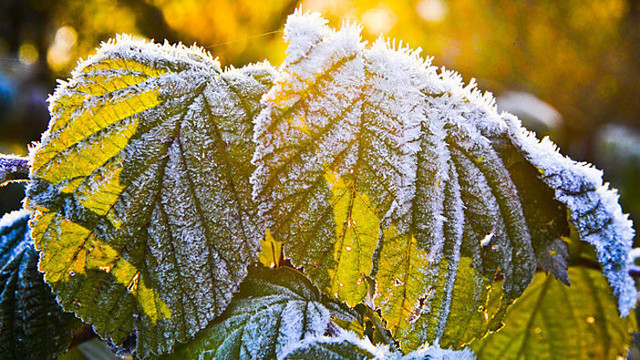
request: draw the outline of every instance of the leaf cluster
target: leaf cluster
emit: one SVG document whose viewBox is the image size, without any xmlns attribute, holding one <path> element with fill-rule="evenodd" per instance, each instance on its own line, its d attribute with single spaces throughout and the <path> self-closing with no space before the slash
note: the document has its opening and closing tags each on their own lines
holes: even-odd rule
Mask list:
<svg viewBox="0 0 640 360">
<path fill-rule="evenodd" d="M 2 314 L 3 357 L 15 358 L 37 344 L 41 321 L 71 330 L 79 324 L 71 312 L 113 348 L 140 358 L 301 359 L 415 359 L 474 358 L 467 344 L 483 357 L 587 358 L 622 354 L 637 324 L 626 317 L 636 303 L 636 290 L 630 274 L 633 229 L 598 170 L 560 155 L 550 140 L 539 141 L 510 114 L 497 112 L 492 96 L 465 84 L 455 72 L 434 68 L 415 51 L 380 39 L 369 46 L 360 39 L 360 27 L 349 23 L 334 31 L 319 14 L 294 13 L 286 23 L 287 59 L 277 69 L 266 63 L 225 69 L 200 48 L 149 43 L 123 36 L 102 45 L 96 54 L 78 65 L 69 81 L 62 82 L 50 99 L 51 122 L 40 143 L 31 148 L 25 209 L 18 218 L 12 215 L 1 223 Z M 67 332 L 44 348 L 52 359 L 70 344 Z M 564 330 L 568 323 L 597 340 L 587 345 Z M 27 164 L 18 170 L 0 169 L 0 179 L 19 179 Z M 583 267 L 589 258 L 602 264 L 602 273 Z M 30 295 L 35 287 L 43 294 L 37 302 Z"/>
</svg>

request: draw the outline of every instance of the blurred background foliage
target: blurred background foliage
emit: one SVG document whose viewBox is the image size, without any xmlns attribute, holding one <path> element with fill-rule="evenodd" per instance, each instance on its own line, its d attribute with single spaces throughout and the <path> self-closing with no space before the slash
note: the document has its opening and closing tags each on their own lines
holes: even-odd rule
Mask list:
<svg viewBox="0 0 640 360">
<path fill-rule="evenodd" d="M 391 38 L 401 39 L 412 47 L 422 47 L 424 56 L 434 56 L 433 64 L 458 70 L 467 81 L 476 78 L 480 88 L 495 93 L 500 107 L 517 114 L 540 135 L 549 135 L 569 156 L 594 163 L 606 170 L 605 179 L 621 189 L 623 208 L 640 224 L 640 187 L 636 183 L 640 174 L 640 14 L 640 0 L 530 0 L 517 2 L 509 0 L 367 0 L 363 1 L 333 0 L 270 1 L 234 0 L 0 0 L 0 152 L 26 154 L 26 144 L 38 140 L 48 121 L 46 98 L 55 89 L 55 79 L 68 77 L 78 58 L 87 58 L 100 43 L 119 33 L 129 33 L 142 37 L 204 46 L 225 65 L 239 66 L 266 59 L 277 66 L 285 57 L 282 30 L 287 15 L 298 7 L 321 12 L 337 26 L 346 20 L 362 23 L 364 39 L 373 41 L 382 33 Z M 23 194 L 21 185 L 14 184 L 0 189 L 0 212 L 18 208 Z"/>
</svg>

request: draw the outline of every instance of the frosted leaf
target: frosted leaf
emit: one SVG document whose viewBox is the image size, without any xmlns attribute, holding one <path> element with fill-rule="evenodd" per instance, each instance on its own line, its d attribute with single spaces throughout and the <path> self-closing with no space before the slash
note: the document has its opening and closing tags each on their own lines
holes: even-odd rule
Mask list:
<svg viewBox="0 0 640 360">
<path fill-rule="evenodd" d="M 471 360 L 475 359 L 472 351 L 468 349 L 458 351 L 442 349 L 436 345 L 428 347 L 426 346 L 419 349 L 404 356 L 400 353 L 390 351 L 388 346 L 372 344 L 367 338 L 362 339 L 352 332 L 346 331 L 342 331 L 335 336 L 327 336 L 311 337 L 290 346 L 284 359 L 288 360 L 307 359 L 348 360 L 362 360 L 366 359 L 385 360 Z"/>
<path fill-rule="evenodd" d="M 63 307 L 91 323 L 98 334 L 119 345 L 131 332 L 136 331 L 138 356 L 169 351 L 176 341 L 186 341 L 226 308 L 246 274 L 246 266 L 255 260 L 262 232 L 255 221 L 256 211 L 251 198 L 252 119 L 259 108 L 259 99 L 271 81 L 272 71 L 268 65 L 262 64 L 222 72 L 217 61 L 198 48 L 155 44 L 120 37 L 103 45 L 96 54 L 75 69 L 70 80 L 61 84 L 50 99 L 51 123 L 41 142 L 32 149 L 31 182 L 27 190 L 27 207 L 33 211 L 33 235 L 42 254 L 40 267 Z"/>
<path fill-rule="evenodd" d="M 405 195 L 412 171 L 412 158 L 415 147 L 411 139 L 415 134 L 420 114 L 413 106 L 421 99 L 419 82 L 425 68 L 415 65 L 413 53 L 392 51 L 382 40 L 365 52 L 358 27 L 348 24 L 338 31 L 331 30 L 315 15 L 306 15 L 296 12 L 285 25 L 286 39 L 289 43 L 288 57 L 280 68 L 273 87 L 263 98 L 264 109 L 257 118 L 255 129 L 256 152 L 253 159 L 256 169 L 252 177 L 255 198 L 260 204 L 260 213 L 275 239 L 284 242 L 284 253 L 314 278 L 322 288 L 353 305 L 363 299 L 368 291 L 366 278 L 373 266 L 372 260 L 380 234 L 379 223 Z"/>
<path fill-rule="evenodd" d="M 297 343 L 291 345 L 282 359 L 289 360 L 317 359 L 336 360 L 363 360 L 367 359 L 386 360 L 400 360 L 400 354 L 390 352 L 387 346 L 377 346 L 371 343 L 367 338 L 363 339 L 359 338 L 355 333 L 347 331 L 342 331 L 336 336 L 323 336 L 311 337 Z"/>
<path fill-rule="evenodd" d="M 42 274 L 37 269 L 39 253 L 35 250 L 28 225 L 29 215 L 27 211 L 21 210 L 4 215 L 0 221 L 0 358 L 22 360 L 56 359 L 58 355 L 65 352 L 71 342 L 74 330 L 80 329 L 81 323 L 70 313 L 64 312 L 58 304 L 48 285 L 44 283 Z"/>
<path fill-rule="evenodd" d="M 251 179 L 261 215 L 276 240 L 283 241 L 285 254 L 324 288 L 352 305 L 365 298 L 379 308 L 389 328 L 405 350 L 417 349 L 426 342 L 456 347 L 501 327 L 506 310 L 529 285 L 537 268 L 548 271 L 568 283 L 566 244 L 571 225 L 578 229 L 580 239 L 595 245 L 601 263 L 620 302 L 620 313 L 626 316 L 636 297 L 628 271 L 627 256 L 633 231 L 611 192 L 602 183 L 600 172 L 563 157 L 546 142 L 540 143 L 521 129 L 518 122 L 508 114 L 498 114 L 492 95 L 479 93 L 473 81 L 466 86 L 457 72 L 436 69 L 411 50 L 378 40 L 370 48 L 360 41 L 359 29 L 350 23 L 335 32 L 318 15 L 296 12 L 285 27 L 289 56 L 280 68 L 273 87 L 262 99 L 265 108 L 256 119 L 255 131 L 256 151 L 253 161 L 257 168 Z M 489 309 L 486 305 L 490 293 L 499 297 L 499 306 Z"/>
<path fill-rule="evenodd" d="M 222 316 L 195 337 L 192 342 L 181 347 L 166 358 L 267 359 L 281 359 L 289 346 L 304 339 L 323 335 L 329 330 L 331 319 L 336 318 L 349 321 L 354 320 L 354 314 L 323 296 L 313 284 L 302 274 L 292 268 L 251 268 L 238 293 Z"/>
<path fill-rule="evenodd" d="M 628 273 L 632 263 L 628 255 L 633 245 L 634 231 L 628 218 L 619 205 L 617 192 L 609 188 L 608 184 L 603 184 L 602 172 L 589 164 L 576 162 L 560 154 L 555 145 L 548 138 L 538 141 L 533 134 L 522 128 L 517 118 L 505 113 L 502 118 L 509 127 L 508 134 L 511 141 L 538 170 L 540 179 L 555 192 L 555 198 L 569 209 L 569 219 L 575 227 L 580 239 L 593 245 L 596 251 L 598 260 L 603 266 L 603 271 L 618 300 L 619 310 L 622 316 L 627 316 L 637 301 L 637 294 L 634 281 Z"/>
</svg>

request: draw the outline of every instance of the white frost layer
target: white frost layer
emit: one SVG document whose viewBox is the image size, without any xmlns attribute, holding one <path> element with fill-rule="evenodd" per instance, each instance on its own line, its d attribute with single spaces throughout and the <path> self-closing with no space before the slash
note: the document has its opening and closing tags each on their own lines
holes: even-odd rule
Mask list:
<svg viewBox="0 0 640 360">
<path fill-rule="evenodd" d="M 437 343 L 432 346 L 423 347 L 413 352 L 408 354 L 399 360 L 422 360 L 426 359 L 433 360 L 475 360 L 476 358 L 472 350 L 465 348 L 461 350 L 457 350 L 441 349 Z"/>
<path fill-rule="evenodd" d="M 0 229 L 3 228 L 11 226 L 15 223 L 21 218 L 27 216 L 30 212 L 24 209 L 19 209 L 21 210 L 17 210 L 4 214 L 0 220 Z"/>
<path fill-rule="evenodd" d="M 603 184 L 600 171 L 562 156 L 548 140 L 539 141 L 522 130 L 519 121 L 509 114 L 498 114 L 493 94 L 479 91 L 473 79 L 466 85 L 458 73 L 444 69 L 437 69 L 408 47 L 379 40 L 369 47 L 360 39 L 360 27 L 346 23 L 341 30 L 332 30 L 321 16 L 298 11 L 288 18 L 284 36 L 289 43 L 288 56 L 276 75 L 275 85 L 262 97 L 263 111 L 255 118 L 254 139 L 257 148 L 253 158 L 256 169 L 251 179 L 254 197 L 260 204 L 260 214 L 268 228 L 283 218 L 296 223 L 292 238 L 307 231 L 316 221 L 309 211 L 291 215 L 292 203 L 289 199 L 305 194 L 328 169 L 338 178 L 358 172 L 363 187 L 357 190 L 367 193 L 375 205 L 390 205 L 382 215 L 382 227 L 394 223 L 401 233 L 416 225 L 429 244 L 432 260 L 442 258 L 445 220 L 443 184 L 449 181 L 448 164 L 452 157 L 451 149 L 455 147 L 466 156 L 473 155 L 482 168 L 478 175 L 489 180 L 488 187 L 499 196 L 499 209 L 510 217 L 504 219 L 508 235 L 515 244 L 514 252 L 527 251 L 528 265 L 513 264 L 513 276 L 520 279 L 512 292 L 523 290 L 535 269 L 535 259 L 516 189 L 492 139 L 507 137 L 532 165 L 544 172 L 540 177 L 555 193 L 555 198 L 566 205 L 571 212 L 570 220 L 577 229 L 581 239 L 595 246 L 605 274 L 619 299 L 619 310 L 624 316 L 635 303 L 636 291 L 630 276 L 628 255 L 634 233 L 626 215 L 622 214 L 616 193 Z M 327 196 L 318 191 L 303 204 L 319 214 L 330 205 Z M 420 199 L 416 197 L 417 185 L 422 186 Z M 364 130 L 375 135 L 362 138 Z M 501 260 L 511 263 L 508 253 Z M 331 241 L 330 229 L 323 234 Z M 425 179 L 433 180 L 432 190 Z M 422 217 L 422 224 L 411 216 Z M 489 196 L 480 199 L 489 204 Z"/>
<path fill-rule="evenodd" d="M 314 344 L 332 344 L 347 343 L 368 353 L 367 358 L 378 360 L 422 360 L 426 359 L 435 360 L 472 360 L 476 359 L 473 353 L 470 349 L 466 348 L 462 350 L 455 350 L 441 349 L 437 343 L 432 346 L 425 346 L 404 356 L 399 352 L 392 352 L 387 345 L 375 345 L 367 338 L 360 338 L 356 333 L 349 331 L 343 330 L 336 336 L 323 336 L 309 337 L 286 348 L 280 359 L 284 358 L 289 354 L 299 349 L 307 347 Z"/>
<path fill-rule="evenodd" d="M 634 230 L 627 214 L 623 214 L 618 201 L 619 197 L 615 189 L 610 189 L 609 184 L 603 183 L 602 172 L 590 164 L 577 162 L 559 153 L 555 144 L 547 138 L 538 141 L 534 134 L 521 127 L 520 122 L 514 115 L 504 113 L 503 117 L 509 126 L 509 135 L 513 143 L 521 149 L 527 159 L 542 172 L 543 181 L 554 190 L 556 199 L 566 205 L 571 212 L 570 219 L 575 226 L 581 240 L 588 242 L 596 248 L 598 260 L 603 266 L 603 271 L 618 298 L 618 305 L 621 316 L 627 316 L 636 303 L 637 293 L 634 281 L 627 271 L 633 266 L 632 259 L 629 255 L 633 245 Z"/>
<path fill-rule="evenodd" d="M 375 345 L 367 338 L 362 339 L 354 332 L 343 330 L 336 336 L 323 336 L 309 337 L 299 342 L 294 343 L 283 351 L 283 356 L 280 358 L 286 358 L 287 355 L 297 350 L 313 344 L 336 344 L 346 342 L 367 351 L 375 360 L 399 360 L 401 356 L 397 353 L 394 353 L 390 351 L 388 346 Z"/>
</svg>

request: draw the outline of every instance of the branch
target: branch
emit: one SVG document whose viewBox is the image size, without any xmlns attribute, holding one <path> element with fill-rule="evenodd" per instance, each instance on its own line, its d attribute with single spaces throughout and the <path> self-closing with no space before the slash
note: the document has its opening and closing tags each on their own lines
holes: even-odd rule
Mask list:
<svg viewBox="0 0 640 360">
<path fill-rule="evenodd" d="M 12 155 L 0 154 L 0 188 L 6 185 L 10 182 L 21 181 L 25 181 L 29 179 L 29 160 L 28 158 Z"/>
</svg>

